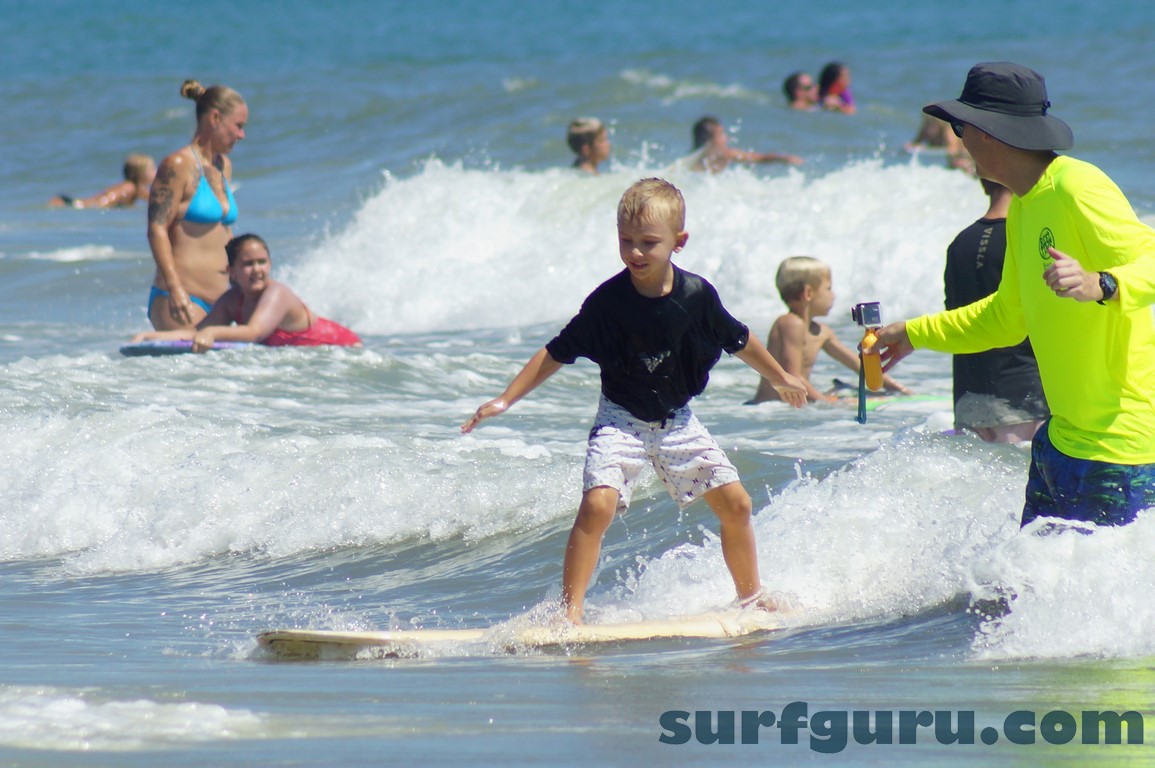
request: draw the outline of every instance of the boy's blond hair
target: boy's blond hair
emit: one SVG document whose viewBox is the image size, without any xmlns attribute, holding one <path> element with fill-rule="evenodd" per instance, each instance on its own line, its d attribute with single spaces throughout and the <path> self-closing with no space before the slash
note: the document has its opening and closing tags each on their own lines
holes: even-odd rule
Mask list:
<svg viewBox="0 0 1155 768">
<path fill-rule="evenodd" d="M 593 143 L 601 133 L 607 129 L 601 120 L 593 117 L 579 117 L 570 122 L 567 131 L 567 143 L 574 153 L 580 157 L 582 153 L 582 148 Z"/>
<path fill-rule="evenodd" d="M 816 258 L 808 256 L 792 256 L 784 260 L 779 266 L 776 277 L 776 285 L 782 300 L 788 302 L 799 298 L 807 286 L 817 288 L 821 285 L 821 281 L 831 275 L 830 267 L 824 262 Z"/>
<path fill-rule="evenodd" d="M 663 220 L 676 232 L 683 232 L 685 225 L 685 203 L 682 194 L 674 185 L 660 178 L 647 178 L 634 183 L 623 195 L 619 203 L 617 214 L 618 224 L 648 220 Z"/>
<path fill-rule="evenodd" d="M 135 184 L 144 184 L 146 173 L 150 164 L 155 163 L 150 155 L 133 153 L 127 156 L 124 162 L 123 169 L 123 175 L 124 179 Z"/>
</svg>

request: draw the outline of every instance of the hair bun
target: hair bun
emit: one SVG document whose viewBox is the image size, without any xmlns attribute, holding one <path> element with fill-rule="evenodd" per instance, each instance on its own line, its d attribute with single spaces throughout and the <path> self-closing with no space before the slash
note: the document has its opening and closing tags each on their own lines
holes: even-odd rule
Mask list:
<svg viewBox="0 0 1155 768">
<path fill-rule="evenodd" d="M 206 89 L 199 81 L 190 79 L 183 82 L 180 92 L 182 97 L 196 101 L 205 93 Z"/>
</svg>

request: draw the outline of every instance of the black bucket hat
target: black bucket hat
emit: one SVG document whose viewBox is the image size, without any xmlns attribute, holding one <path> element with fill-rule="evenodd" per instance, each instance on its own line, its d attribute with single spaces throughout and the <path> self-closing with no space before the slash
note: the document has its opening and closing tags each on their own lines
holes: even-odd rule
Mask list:
<svg viewBox="0 0 1155 768">
<path fill-rule="evenodd" d="M 961 122 L 971 124 L 1007 145 L 1026 150 L 1068 150 L 1073 144 L 1073 132 L 1061 119 L 1048 114 L 1050 106 L 1043 76 L 1028 67 L 1006 62 L 976 64 L 969 72 L 961 95 L 958 99 L 940 102 L 925 106 L 922 112 L 950 123 Z"/>
</svg>

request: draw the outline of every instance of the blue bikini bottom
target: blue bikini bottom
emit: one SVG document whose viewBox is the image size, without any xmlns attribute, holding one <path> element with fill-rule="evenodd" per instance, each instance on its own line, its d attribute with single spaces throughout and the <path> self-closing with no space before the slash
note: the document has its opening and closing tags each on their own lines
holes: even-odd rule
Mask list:
<svg viewBox="0 0 1155 768">
<path fill-rule="evenodd" d="M 150 290 L 149 298 L 146 307 L 146 314 L 150 312 L 152 303 L 158 298 L 165 298 L 170 295 L 169 291 L 161 289 L 153 285 Z M 190 295 L 189 297 L 192 302 L 204 309 L 207 314 L 213 308 L 211 303 L 197 296 Z"/>
</svg>

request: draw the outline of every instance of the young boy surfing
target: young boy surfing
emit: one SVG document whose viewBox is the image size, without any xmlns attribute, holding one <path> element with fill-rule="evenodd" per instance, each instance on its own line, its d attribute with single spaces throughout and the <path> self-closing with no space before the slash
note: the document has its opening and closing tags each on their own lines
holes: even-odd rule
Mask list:
<svg viewBox="0 0 1155 768">
<path fill-rule="evenodd" d="M 774 604 L 761 591 L 750 498 L 727 456 L 689 408 L 689 401 L 704 390 L 710 370 L 724 351 L 736 355 L 773 384 L 784 401 L 797 408 L 807 403 L 804 383 L 784 371 L 757 338 L 725 310 L 714 287 L 703 278 L 674 266 L 671 258 L 686 245 L 685 206 L 681 192 L 663 179 L 646 179 L 633 184 L 622 197 L 617 212 L 620 257 L 626 268 L 594 290 L 568 325 L 527 363 L 500 397 L 483 404 L 461 428 L 468 433 L 484 419 L 503 413 L 562 367 L 586 356 L 601 368 L 601 399 L 587 448 L 581 503 L 569 537 L 563 565 L 562 603 L 571 622 L 581 623 L 586 590 L 598 561 L 602 539 L 616 512 L 626 510 L 641 469 L 649 462 L 675 501 L 684 508 L 701 496 L 720 520 L 723 555 L 742 605 L 774 610 Z"/>
</svg>

